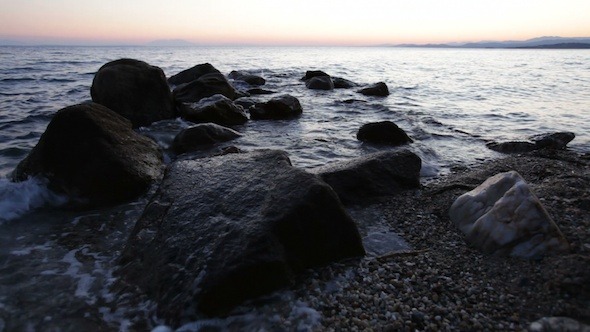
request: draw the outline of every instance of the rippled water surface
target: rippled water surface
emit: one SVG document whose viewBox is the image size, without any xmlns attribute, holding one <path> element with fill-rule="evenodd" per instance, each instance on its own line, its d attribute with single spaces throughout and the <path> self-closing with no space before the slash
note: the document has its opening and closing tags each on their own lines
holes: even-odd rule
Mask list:
<svg viewBox="0 0 590 332">
<path fill-rule="evenodd" d="M 93 74 L 106 62 L 124 57 L 139 59 L 160 67 L 169 76 L 200 63 L 209 62 L 226 74 L 233 70 L 249 70 L 267 79 L 266 89 L 298 97 L 304 109 L 301 119 L 286 121 L 251 121 L 235 128 L 245 135 L 229 143 L 246 150 L 258 148 L 276 148 L 288 151 L 295 166 L 309 168 L 366 154 L 383 148 L 363 144 L 356 140 L 356 132 L 363 123 L 385 120 L 394 121 L 415 140 L 410 148 L 423 158 L 423 177 L 442 175 L 453 166 L 472 165 L 480 160 L 499 157 L 484 146 L 487 141 L 522 139 L 535 134 L 557 131 L 573 131 L 577 136 L 569 148 L 590 153 L 590 50 L 477 50 L 365 48 L 241 48 L 63 47 L 0 47 L 0 176 L 6 177 L 37 142 L 54 113 L 63 107 L 89 100 Z M 148 303 L 127 303 L 110 292 L 116 258 L 133 224 L 143 209 L 144 200 L 108 210 L 64 213 L 51 207 L 64 199 L 44 190 L 38 179 L 16 185 L 0 179 L 0 329 L 31 329 L 43 330 L 66 326 L 89 330 L 101 327 L 124 330 L 144 315 L 157 325 Z M 308 90 L 300 79 L 307 70 L 319 70 L 363 84 L 385 81 L 392 95 L 384 98 L 362 96 L 351 89 L 328 91 Z M 165 148 L 176 133 L 169 128 L 181 128 L 189 124 L 176 120 L 140 129 L 143 133 L 156 139 Z"/>
</svg>

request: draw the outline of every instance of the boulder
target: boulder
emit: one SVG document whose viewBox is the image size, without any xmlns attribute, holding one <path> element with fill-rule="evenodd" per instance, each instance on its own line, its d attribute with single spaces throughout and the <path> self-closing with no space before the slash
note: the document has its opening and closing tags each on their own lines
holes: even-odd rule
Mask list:
<svg viewBox="0 0 590 332">
<path fill-rule="evenodd" d="M 195 80 L 185 84 L 179 85 L 173 92 L 174 97 L 177 102 L 197 102 L 204 98 L 210 97 L 217 94 L 220 94 L 232 100 L 238 98 L 239 94 L 236 90 L 221 73 L 210 73 L 201 76 Z"/>
<path fill-rule="evenodd" d="M 157 304 L 157 315 L 172 324 L 195 318 L 200 312 L 209 315 L 221 315 L 242 302 L 276 290 L 289 285 L 296 273 L 345 258 L 362 256 L 364 251 L 357 228 L 330 187 L 315 176 L 291 165 L 286 153 L 282 151 L 263 150 L 201 159 L 177 161 L 169 166 L 161 186 L 138 221 L 122 254 L 122 266 L 118 272 L 125 284 L 148 296 Z"/>
<path fill-rule="evenodd" d="M 160 120 L 174 118 L 175 114 L 175 106 L 163 71 L 158 67 L 150 65 L 142 61 L 131 59 L 120 59 L 108 63 L 102 66 L 95 75 L 91 87 L 91 97 L 94 102 L 103 105 L 130 120 L 134 128 L 147 125 Z"/>
<path fill-rule="evenodd" d="M 458 227 L 465 236 L 467 242 L 485 253 L 526 258 L 537 258 L 547 254 L 564 251 L 569 248 L 568 243 L 559 229 L 522 177 L 515 170 L 495 175 L 473 190 L 458 197 L 451 207 L 449 212 L 451 221 Z"/>
<path fill-rule="evenodd" d="M 66 107 L 55 114 L 39 141 L 26 158 L 18 164 L 13 175 L 14 179 L 19 181 L 31 176 L 42 176 L 48 178 L 50 188 L 58 192 L 67 194 L 80 204 L 94 206 L 121 203 L 143 194 L 155 180 L 161 176 L 162 168 L 162 156 L 157 144 L 153 141 L 134 132 L 129 121 L 106 107 L 95 103 L 90 103 Z"/>
<path fill-rule="evenodd" d="M 554 133 L 550 133 L 537 135 L 532 136 L 525 141 L 490 142 L 485 145 L 492 150 L 503 153 L 524 153 L 542 149 L 550 149 L 557 150 L 566 148 L 567 144 L 575 138 L 575 134 L 571 132 L 558 132 Z"/>
<path fill-rule="evenodd" d="M 239 125 L 248 121 L 248 117 L 242 106 L 236 104 L 223 95 L 218 94 L 207 98 L 202 99 L 195 103 L 189 103 L 181 104 L 179 108 L 182 117 L 187 120 L 197 123 L 210 122 L 226 126 Z"/>
<path fill-rule="evenodd" d="M 575 138 L 575 134 L 572 132 L 558 132 L 554 133 L 550 133 L 532 136 L 530 140 L 534 142 L 538 149 L 562 149 L 566 148 L 567 144 Z"/>
<path fill-rule="evenodd" d="M 179 134 L 175 136 L 172 147 L 175 153 L 179 154 L 205 148 L 210 145 L 231 140 L 241 136 L 241 134 L 235 130 L 212 123 L 207 123 L 205 124 L 201 124 L 182 130 Z"/>
<path fill-rule="evenodd" d="M 407 150 L 401 151 L 387 151 L 372 154 L 351 160 L 329 164 L 312 170 L 313 173 L 317 174 L 332 187 L 344 204 L 351 204 L 360 203 L 369 198 L 394 195 L 406 189 L 420 188 L 420 179 L 421 159 L 415 154 Z"/>
<path fill-rule="evenodd" d="M 381 121 L 383 122 L 369 123 L 362 126 L 357 133 L 357 139 L 364 142 L 392 145 L 394 146 L 401 145 L 413 142 L 413 140 L 406 134 L 404 130 L 400 128 L 394 123 L 390 121 Z"/>
<path fill-rule="evenodd" d="M 369 96 L 377 96 L 384 97 L 389 95 L 389 90 L 387 86 L 384 82 L 379 82 L 365 88 L 358 90 L 358 92 L 364 95 Z"/>
<path fill-rule="evenodd" d="M 290 95 L 284 95 L 273 98 L 265 103 L 257 103 L 249 109 L 252 120 L 276 119 L 274 120 L 283 119 L 289 119 L 297 117 L 302 114 L 302 108 L 298 99 Z"/>
<path fill-rule="evenodd" d="M 310 89 L 319 90 L 333 90 L 334 88 L 334 83 L 330 77 L 328 76 L 316 76 L 306 81 L 306 87 Z"/>
<path fill-rule="evenodd" d="M 168 81 L 171 85 L 175 85 L 176 86 L 182 84 L 189 83 L 199 78 L 204 75 L 213 73 L 220 74 L 222 73 L 209 63 L 205 63 L 203 64 L 199 64 L 189 69 L 187 69 L 169 78 Z"/>
<path fill-rule="evenodd" d="M 260 76 L 251 74 L 245 72 L 239 71 L 233 71 L 227 76 L 231 79 L 243 81 L 249 84 L 249 85 L 253 85 L 258 86 L 263 85 L 266 83 L 265 79 Z"/>
<path fill-rule="evenodd" d="M 322 71 L 318 70 L 314 70 L 310 71 L 306 71 L 306 72 L 305 76 L 300 80 L 306 81 L 312 78 L 317 77 L 330 77 L 330 75 Z"/>
</svg>

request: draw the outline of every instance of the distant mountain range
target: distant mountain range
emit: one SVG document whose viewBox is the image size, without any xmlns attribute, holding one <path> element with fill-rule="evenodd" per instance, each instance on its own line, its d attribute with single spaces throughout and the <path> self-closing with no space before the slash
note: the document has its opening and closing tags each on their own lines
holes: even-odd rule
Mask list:
<svg viewBox="0 0 590 332">
<path fill-rule="evenodd" d="M 569 37 L 547 36 L 520 41 L 486 41 L 466 43 L 431 44 L 391 44 L 381 45 L 379 46 L 400 47 L 412 47 L 435 48 L 494 48 L 541 49 L 590 49 L 590 37 Z"/>
</svg>

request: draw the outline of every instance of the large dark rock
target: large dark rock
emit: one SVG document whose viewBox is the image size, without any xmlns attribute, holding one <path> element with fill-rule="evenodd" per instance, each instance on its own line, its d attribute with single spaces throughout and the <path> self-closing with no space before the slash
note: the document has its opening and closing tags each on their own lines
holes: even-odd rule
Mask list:
<svg viewBox="0 0 590 332">
<path fill-rule="evenodd" d="M 264 78 L 260 76 L 247 73 L 248 72 L 238 71 L 233 71 L 227 76 L 231 79 L 243 81 L 249 84 L 249 85 L 253 85 L 257 86 L 264 85 L 266 82 Z"/>
<path fill-rule="evenodd" d="M 206 122 L 210 122 L 226 126 L 239 125 L 247 122 L 248 117 L 242 106 L 236 104 L 224 96 L 218 94 L 201 100 L 195 103 L 191 103 L 181 104 L 179 108 L 180 110 L 181 116 L 187 120 L 197 123 Z"/>
<path fill-rule="evenodd" d="M 313 169 L 312 172 L 318 175 L 335 190 L 341 200 L 345 204 L 361 203 L 369 198 L 394 195 L 404 190 L 420 187 L 420 179 L 421 159 L 417 155 L 407 150 L 402 151 L 388 151 L 376 153 L 348 161 L 334 163 Z"/>
<path fill-rule="evenodd" d="M 384 97 L 389 95 L 389 90 L 387 86 L 384 82 L 379 82 L 359 90 L 358 92 L 364 95 L 369 96 L 377 96 Z"/>
<path fill-rule="evenodd" d="M 13 176 L 17 180 L 23 180 L 30 176 L 42 176 L 48 178 L 50 188 L 58 192 L 65 193 L 82 204 L 93 206 L 118 203 L 132 199 L 146 191 L 154 180 L 160 177 L 162 170 L 162 156 L 156 143 L 149 139 L 134 132 L 129 121 L 102 105 L 91 103 L 71 106 L 58 111 L 53 118 L 37 144 L 26 158 L 18 164 Z"/>
<path fill-rule="evenodd" d="M 189 69 L 187 69 L 169 78 L 168 81 L 171 85 L 178 85 L 188 83 L 193 81 L 197 79 L 206 74 L 217 73 L 222 73 L 209 63 L 205 63 L 203 64 L 199 64 Z"/>
<path fill-rule="evenodd" d="M 185 84 L 179 85 L 173 92 L 174 97 L 177 102 L 197 102 L 202 99 L 218 94 L 220 94 L 232 100 L 238 98 L 239 94 L 233 86 L 232 86 L 222 73 L 210 73 L 201 76 L 197 79 Z"/>
<path fill-rule="evenodd" d="M 131 121 L 134 127 L 146 126 L 156 121 L 173 118 L 175 114 L 174 102 L 163 71 L 158 67 L 150 65 L 142 61 L 131 59 L 120 59 L 108 63 L 102 66 L 95 75 L 91 88 L 91 96 L 93 101 L 107 107 Z"/>
<path fill-rule="evenodd" d="M 332 77 L 326 76 L 316 76 L 306 81 L 306 87 L 310 89 L 317 90 L 330 90 L 334 89 L 334 83 L 331 78 Z"/>
<path fill-rule="evenodd" d="M 241 136 L 241 134 L 235 130 L 212 123 L 208 123 L 204 124 L 199 124 L 181 131 L 174 139 L 172 146 L 173 151 L 179 154 L 205 148 L 210 145 L 231 140 Z"/>
<path fill-rule="evenodd" d="M 283 119 L 289 119 L 297 117 L 302 114 L 302 108 L 298 99 L 290 95 L 284 95 L 273 98 L 265 103 L 257 103 L 249 109 L 252 120 L 276 119 L 274 120 Z"/>
<path fill-rule="evenodd" d="M 159 190 L 148 205 L 133 231 L 122 257 L 123 266 L 118 273 L 126 284 L 147 295 L 158 304 L 158 315 L 174 325 L 182 320 L 193 319 L 197 311 L 210 315 L 222 314 L 241 302 L 289 285 L 295 273 L 341 259 L 363 255 L 364 251 L 357 228 L 344 209 L 333 190 L 316 176 L 291 166 L 286 152 L 265 150 L 248 153 L 232 154 L 212 158 L 179 161 L 170 165 Z"/>
<path fill-rule="evenodd" d="M 393 145 L 393 146 L 406 144 L 414 141 L 400 128 L 394 123 L 390 121 L 381 121 L 383 122 L 370 123 L 363 125 L 357 133 L 357 139 L 365 142 L 382 144 Z"/>
</svg>

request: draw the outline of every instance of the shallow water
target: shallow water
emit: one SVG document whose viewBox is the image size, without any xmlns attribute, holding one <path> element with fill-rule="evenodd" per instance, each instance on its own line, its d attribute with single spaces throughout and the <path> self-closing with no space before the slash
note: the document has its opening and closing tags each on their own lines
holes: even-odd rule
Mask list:
<svg viewBox="0 0 590 332">
<path fill-rule="evenodd" d="M 574 150 L 590 153 L 590 52 L 585 50 L 472 50 L 368 48 L 248 48 L 242 47 L 190 48 L 120 47 L 0 47 L 0 176 L 6 177 L 37 142 L 54 113 L 63 107 L 89 100 L 93 75 L 100 66 L 109 61 L 123 57 L 137 58 L 162 68 L 168 76 L 199 63 L 209 62 L 226 74 L 233 70 L 249 70 L 267 79 L 266 89 L 298 97 L 304 109 L 301 119 L 286 121 L 252 121 L 234 128 L 245 135 L 229 143 L 242 149 L 275 148 L 288 151 L 295 166 L 309 168 L 370 153 L 384 148 L 359 143 L 354 135 L 363 123 L 385 120 L 394 121 L 416 141 L 408 147 L 423 158 L 423 177 L 437 177 L 455 166 L 468 166 L 499 155 L 485 147 L 487 141 L 521 139 L 536 134 L 554 131 L 574 131 L 578 137 L 568 145 Z M 41 179 L 15 184 L 2 178 L 0 187 L 0 330 L 105 329 L 128 330 L 132 324 L 143 321 L 146 328 L 160 324 L 149 301 L 138 303 L 110 291 L 117 258 L 131 228 L 143 209 L 144 199 L 114 208 L 94 211 L 66 212 L 53 208 L 64 199 L 45 190 Z M 351 89 L 328 91 L 307 90 L 300 80 L 306 70 L 316 69 L 363 84 L 385 81 L 392 95 L 384 98 L 362 96 Z M 191 125 L 181 120 L 170 120 L 139 130 L 157 140 L 165 149 L 179 129 Z M 293 322 L 311 326 L 317 321 L 314 310 L 284 294 L 293 304 Z M 388 231 L 376 226 L 367 232 L 377 244 Z M 356 218 L 380 218 L 373 212 L 353 212 Z M 260 314 L 244 314 L 248 322 L 264 320 Z M 212 322 L 202 321 L 186 327 L 193 327 Z M 237 324 L 236 319 L 216 324 Z M 299 319 L 298 312 L 308 312 Z M 257 97 L 264 101 L 271 96 Z"/>
</svg>

